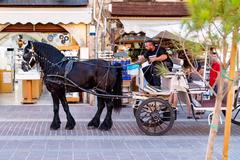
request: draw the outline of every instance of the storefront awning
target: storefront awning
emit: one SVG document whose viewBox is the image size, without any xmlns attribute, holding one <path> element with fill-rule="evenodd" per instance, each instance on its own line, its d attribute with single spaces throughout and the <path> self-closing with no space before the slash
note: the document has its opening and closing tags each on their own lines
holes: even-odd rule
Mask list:
<svg viewBox="0 0 240 160">
<path fill-rule="evenodd" d="M 45 24 L 50 23 L 57 24 L 61 23 L 64 24 L 68 24 L 72 23 L 77 24 L 81 23 L 88 24 L 91 22 L 91 17 L 92 15 L 91 8 L 87 8 L 85 7 L 83 8 L 1 8 L 0 13 L 0 24 L 13 24 L 20 23 L 24 24 L 29 23 L 35 24 L 40 23 Z"/>
<path fill-rule="evenodd" d="M 13 7 L 18 6 L 24 7 L 22 6 L 29 7 L 33 7 L 31 6 L 38 7 L 48 7 L 52 6 L 59 7 L 59 6 L 66 7 L 87 6 L 89 2 L 88 1 L 88 0 L 55 0 L 30 0 L 32 1 L 26 0 L 1 0 L 0 2 L 0 6 L 3 7 Z"/>
<path fill-rule="evenodd" d="M 157 19 L 120 19 L 121 23 L 122 22 L 124 29 L 125 32 L 127 33 L 131 32 L 135 32 L 137 33 L 143 31 L 141 32 L 145 32 L 147 37 L 153 37 L 160 33 L 161 32 L 166 30 L 170 32 L 180 34 L 181 32 L 181 20 L 175 20 Z"/>
</svg>

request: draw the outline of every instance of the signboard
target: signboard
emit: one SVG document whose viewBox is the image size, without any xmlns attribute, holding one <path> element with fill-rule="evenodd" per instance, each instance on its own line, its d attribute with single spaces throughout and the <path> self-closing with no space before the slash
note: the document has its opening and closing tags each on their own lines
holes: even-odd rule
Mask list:
<svg viewBox="0 0 240 160">
<path fill-rule="evenodd" d="M 3 72 L 3 83 L 11 83 L 12 82 L 11 73 L 12 72 Z"/>
</svg>

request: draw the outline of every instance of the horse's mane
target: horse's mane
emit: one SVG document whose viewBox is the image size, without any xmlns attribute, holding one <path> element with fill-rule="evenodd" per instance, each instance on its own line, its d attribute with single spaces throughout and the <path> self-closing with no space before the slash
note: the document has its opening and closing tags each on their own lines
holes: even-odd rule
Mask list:
<svg viewBox="0 0 240 160">
<path fill-rule="evenodd" d="M 59 50 L 53 46 L 46 43 L 38 42 L 33 42 L 33 44 L 35 51 L 36 52 L 41 56 L 45 58 L 51 62 L 54 63 L 60 62 L 65 57 L 64 54 L 62 54 L 60 50 Z M 110 67 L 111 63 L 108 61 L 101 59 L 88 59 L 90 60 L 82 61 L 83 64 L 92 65 L 97 65 L 101 67 Z M 110 68 L 115 68 L 115 67 L 113 67 L 118 65 L 114 65 Z M 116 67 L 117 68 L 119 67 Z"/>
<path fill-rule="evenodd" d="M 63 59 L 64 56 L 65 58 L 64 54 L 61 53 L 60 50 L 59 50 L 53 46 L 45 43 L 39 42 L 33 42 L 33 45 L 35 49 L 36 47 L 36 51 L 40 53 L 40 56 L 44 56 L 46 58 L 50 61 L 53 62 L 57 62 Z"/>
</svg>

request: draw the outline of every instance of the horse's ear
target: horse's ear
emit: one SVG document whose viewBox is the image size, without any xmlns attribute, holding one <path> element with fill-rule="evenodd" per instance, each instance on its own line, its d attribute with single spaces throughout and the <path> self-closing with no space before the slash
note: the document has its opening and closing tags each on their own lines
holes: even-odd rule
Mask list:
<svg viewBox="0 0 240 160">
<path fill-rule="evenodd" d="M 32 41 L 28 41 L 28 45 L 32 48 L 33 48 L 33 44 Z"/>
</svg>

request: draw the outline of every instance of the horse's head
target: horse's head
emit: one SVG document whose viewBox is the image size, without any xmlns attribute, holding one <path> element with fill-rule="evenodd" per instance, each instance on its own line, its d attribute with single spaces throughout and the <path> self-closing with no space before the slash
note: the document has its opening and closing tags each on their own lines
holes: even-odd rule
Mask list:
<svg viewBox="0 0 240 160">
<path fill-rule="evenodd" d="M 29 71 L 36 63 L 36 54 L 34 50 L 33 43 L 34 42 L 28 41 L 28 43 L 24 49 L 23 58 L 22 64 L 22 68 L 24 72 Z"/>
</svg>

